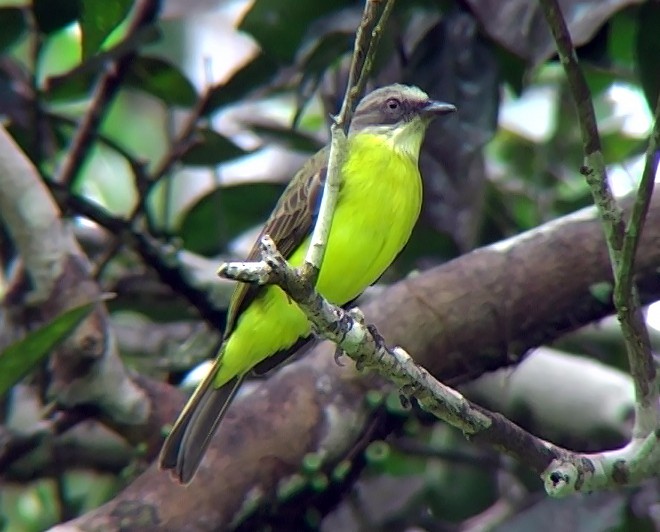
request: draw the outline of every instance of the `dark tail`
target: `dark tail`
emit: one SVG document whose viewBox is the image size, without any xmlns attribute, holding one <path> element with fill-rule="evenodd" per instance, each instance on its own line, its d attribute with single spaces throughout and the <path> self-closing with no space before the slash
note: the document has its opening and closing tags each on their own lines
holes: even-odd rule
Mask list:
<svg viewBox="0 0 660 532">
<path fill-rule="evenodd" d="M 160 454 L 160 467 L 167 470 L 171 470 L 173 475 L 183 484 L 189 483 L 193 478 L 219 424 L 243 380 L 244 376 L 237 376 L 219 388 L 214 387 L 214 379 L 217 369 L 215 364 L 207 376 L 197 388 L 179 416 L 171 432 L 166 439 Z"/>
</svg>

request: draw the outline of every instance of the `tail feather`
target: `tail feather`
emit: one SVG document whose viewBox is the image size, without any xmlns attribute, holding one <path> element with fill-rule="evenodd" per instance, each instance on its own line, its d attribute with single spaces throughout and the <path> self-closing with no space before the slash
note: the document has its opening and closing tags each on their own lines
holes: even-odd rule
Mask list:
<svg viewBox="0 0 660 532">
<path fill-rule="evenodd" d="M 214 367 L 198 387 L 180 415 L 165 442 L 160 454 L 160 467 L 167 470 L 171 470 L 173 475 L 183 484 L 189 483 L 193 478 L 219 424 L 226 413 L 227 409 L 243 381 L 244 376 L 235 377 L 219 388 L 215 388 L 214 379 L 216 372 Z"/>
</svg>

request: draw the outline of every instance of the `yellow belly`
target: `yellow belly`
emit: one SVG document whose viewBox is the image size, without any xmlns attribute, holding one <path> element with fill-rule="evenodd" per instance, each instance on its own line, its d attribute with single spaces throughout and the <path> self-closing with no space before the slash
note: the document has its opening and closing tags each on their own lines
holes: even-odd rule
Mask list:
<svg viewBox="0 0 660 532">
<path fill-rule="evenodd" d="M 318 291 L 332 303 L 342 305 L 353 299 L 381 276 L 407 242 L 421 209 L 421 181 L 416 161 L 392 149 L 388 143 L 370 135 L 358 135 L 351 140 L 350 155 L 342 170 L 343 185 L 339 196 L 317 285 Z M 310 333 L 310 325 L 304 314 L 278 287 L 268 286 L 238 318 L 234 330 L 223 347 L 222 360 L 215 382 L 215 386 L 221 386 L 237 374 L 243 374 L 272 354 L 293 345 L 298 339 Z M 302 264 L 309 242 L 307 238 L 288 260 L 295 266 Z"/>
</svg>

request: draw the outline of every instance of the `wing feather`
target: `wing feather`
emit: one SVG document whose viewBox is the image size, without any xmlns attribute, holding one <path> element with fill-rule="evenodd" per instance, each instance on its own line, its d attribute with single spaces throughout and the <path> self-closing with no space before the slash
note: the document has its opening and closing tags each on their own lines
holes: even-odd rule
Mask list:
<svg viewBox="0 0 660 532">
<path fill-rule="evenodd" d="M 312 231 L 317 217 L 327 171 L 328 149 L 324 148 L 311 157 L 307 162 L 296 174 L 284 191 L 246 259 L 248 261 L 260 260 L 259 244 L 264 235 L 269 235 L 285 258 L 289 258 L 294 251 Z M 224 336 L 226 339 L 232 331 L 237 319 L 263 288 L 259 286 L 246 283 L 238 283 L 231 297 Z"/>
</svg>

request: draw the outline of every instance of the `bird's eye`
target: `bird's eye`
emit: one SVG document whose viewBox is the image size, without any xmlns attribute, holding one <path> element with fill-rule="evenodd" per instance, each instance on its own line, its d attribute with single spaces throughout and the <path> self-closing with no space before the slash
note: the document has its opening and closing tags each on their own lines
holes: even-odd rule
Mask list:
<svg viewBox="0 0 660 532">
<path fill-rule="evenodd" d="M 395 111 L 399 109 L 401 104 L 401 103 L 398 99 L 394 98 L 391 98 L 386 101 L 386 105 L 387 109 L 391 111 Z"/>
</svg>

